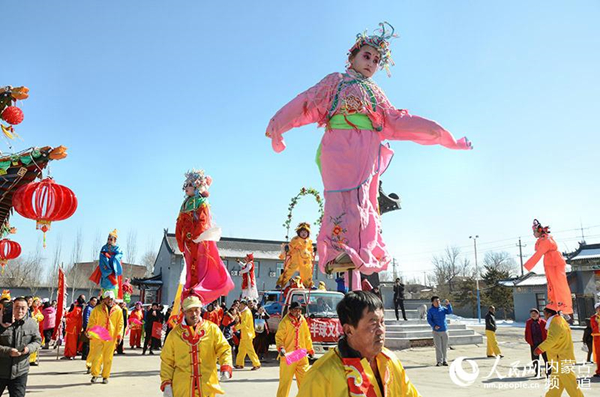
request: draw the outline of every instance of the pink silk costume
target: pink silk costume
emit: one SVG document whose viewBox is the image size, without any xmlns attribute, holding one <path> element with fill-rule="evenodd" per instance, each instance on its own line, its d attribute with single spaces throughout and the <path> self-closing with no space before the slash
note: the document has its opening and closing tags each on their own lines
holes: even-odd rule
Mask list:
<svg viewBox="0 0 600 397">
<path fill-rule="evenodd" d="M 557 311 L 561 311 L 565 314 L 573 314 L 572 301 L 572 297 L 565 270 L 566 263 L 562 255 L 557 249 L 557 245 L 553 238 L 546 234 L 538 238 L 535 247 L 535 253 L 524 265 L 525 269 L 531 271 L 543 256 L 544 258 L 544 268 L 547 281 L 547 299 L 548 297 L 547 307 Z"/>
<path fill-rule="evenodd" d="M 384 173 L 394 153 L 383 140 L 408 140 L 424 145 L 438 144 L 451 149 L 471 149 L 471 143 L 465 138 L 456 141 L 451 134 L 435 122 L 417 116 L 409 115 L 407 111 L 394 108 L 380 88 L 370 79 L 349 68 L 345 73 L 333 73 L 327 76 L 315 86 L 300 94 L 276 113 L 267 127 L 267 134 L 271 137 L 273 149 L 278 153 L 286 148 L 282 135 L 293 128 L 316 122 L 321 127 L 326 127 L 317 156 L 323 182 L 325 202 L 323 222 L 317 240 L 320 270 L 324 272 L 326 265 L 344 250 L 357 268 L 353 271 L 352 290 L 360 290 L 360 273 L 369 274 L 386 270 L 391 259 L 380 234 L 380 218 L 377 199 L 380 174 Z"/>
</svg>

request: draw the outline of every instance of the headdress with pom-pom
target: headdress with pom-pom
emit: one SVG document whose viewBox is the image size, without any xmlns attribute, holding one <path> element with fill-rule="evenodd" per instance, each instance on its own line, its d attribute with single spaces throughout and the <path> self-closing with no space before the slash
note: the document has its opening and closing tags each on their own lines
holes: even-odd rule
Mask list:
<svg viewBox="0 0 600 397">
<path fill-rule="evenodd" d="M 204 170 L 197 170 L 193 169 L 185 173 L 185 181 L 183 185 L 183 191 L 189 186 L 193 186 L 195 189 L 195 195 L 201 195 L 207 198 L 208 194 L 208 189 L 212 182 L 212 178 L 205 174 Z"/>
<path fill-rule="evenodd" d="M 550 229 L 549 226 L 542 226 L 542 224 L 536 219 L 534 219 L 532 228 L 533 230 L 538 232 L 539 233 L 546 234 L 550 233 Z"/>
<path fill-rule="evenodd" d="M 375 48 L 381 57 L 379 65 L 381 69 L 385 69 L 388 76 L 392 76 L 388 67 L 395 65 L 391 56 L 390 43 L 390 39 L 399 37 L 394 33 L 395 29 L 386 21 L 379 23 L 380 28 L 375 31 L 378 34 L 368 35 L 367 30 L 362 33 L 357 34 L 356 41 L 354 45 L 348 50 L 348 57 L 357 49 L 360 49 L 362 46 L 367 45 Z"/>
</svg>

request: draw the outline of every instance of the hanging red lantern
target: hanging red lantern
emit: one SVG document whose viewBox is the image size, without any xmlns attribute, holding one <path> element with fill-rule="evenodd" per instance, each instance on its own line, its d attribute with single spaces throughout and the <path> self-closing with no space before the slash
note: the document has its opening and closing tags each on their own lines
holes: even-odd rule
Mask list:
<svg viewBox="0 0 600 397">
<path fill-rule="evenodd" d="M 1 112 L 1 118 L 5 120 L 8 124 L 15 125 L 19 124 L 24 120 L 24 115 L 21 109 L 15 106 L 8 106 Z"/>
<path fill-rule="evenodd" d="M 0 273 L 4 274 L 4 270 L 6 263 L 7 265 L 8 260 L 12 260 L 17 258 L 21 253 L 21 248 L 20 244 L 11 240 L 7 239 L 2 239 L 0 242 L 0 265 L 2 269 Z"/>
<path fill-rule="evenodd" d="M 36 229 L 41 230 L 44 234 L 44 247 L 46 246 L 45 241 L 45 233 L 50 230 L 52 221 L 58 221 L 66 219 L 73 215 L 77 208 L 77 199 L 73 191 L 66 187 L 55 183 L 53 179 L 49 177 L 41 181 L 30 183 L 19 188 L 15 193 L 13 197 L 13 205 L 15 210 L 22 216 L 26 218 L 36 220 Z"/>
</svg>

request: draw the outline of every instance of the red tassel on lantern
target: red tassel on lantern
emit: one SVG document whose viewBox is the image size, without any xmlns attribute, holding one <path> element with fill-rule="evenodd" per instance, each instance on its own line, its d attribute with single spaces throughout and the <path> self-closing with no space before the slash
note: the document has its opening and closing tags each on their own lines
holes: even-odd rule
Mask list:
<svg viewBox="0 0 600 397">
<path fill-rule="evenodd" d="M 45 233 L 50 230 L 52 221 L 58 221 L 66 219 L 73 215 L 77 208 L 77 199 L 74 193 L 68 188 L 58 184 L 51 178 L 47 178 L 39 182 L 30 183 L 19 188 L 15 193 L 13 197 L 13 205 L 15 210 L 21 215 L 26 218 L 36 220 L 36 229 L 41 230 L 44 234 L 44 247 L 46 247 L 45 238 Z"/>
<path fill-rule="evenodd" d="M 24 115 L 21 109 L 15 106 L 7 106 L 3 111 L 1 115 L 1 118 L 5 120 L 7 122 L 12 125 L 16 125 L 21 123 L 24 119 Z"/>
<path fill-rule="evenodd" d="M 2 239 L 0 242 L 0 265 L 2 269 L 1 272 L 3 275 L 5 266 L 9 260 L 16 259 L 21 253 L 21 248 L 20 244 L 11 240 L 7 239 Z"/>
</svg>

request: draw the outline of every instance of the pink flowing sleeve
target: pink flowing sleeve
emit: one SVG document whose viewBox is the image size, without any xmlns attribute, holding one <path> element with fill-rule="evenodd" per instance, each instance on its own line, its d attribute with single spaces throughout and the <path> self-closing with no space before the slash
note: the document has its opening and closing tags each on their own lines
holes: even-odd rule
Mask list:
<svg viewBox="0 0 600 397">
<path fill-rule="evenodd" d="M 550 242 L 546 239 L 540 239 L 538 244 L 536 244 L 535 251 L 534 255 L 525 262 L 524 267 L 527 271 L 531 271 L 539 261 L 542 257 L 552 246 Z"/>
<path fill-rule="evenodd" d="M 271 138 L 273 148 L 276 152 L 280 152 L 284 150 L 286 146 L 282 136 L 286 132 L 293 128 L 317 122 L 322 122 L 327 115 L 328 107 L 334 91 L 341 78 L 340 73 L 332 73 L 326 77 L 317 84 L 309 89 L 303 92 L 279 110 L 271 120 L 267 128 L 267 136 Z"/>
<path fill-rule="evenodd" d="M 472 149 L 471 142 L 465 137 L 456 140 L 453 135 L 437 123 L 433 121 L 417 116 L 411 115 L 405 110 L 391 108 L 384 110 L 384 124 L 381 133 L 384 139 L 412 141 L 422 145 L 441 145 L 449 149 L 468 150 Z"/>
</svg>

